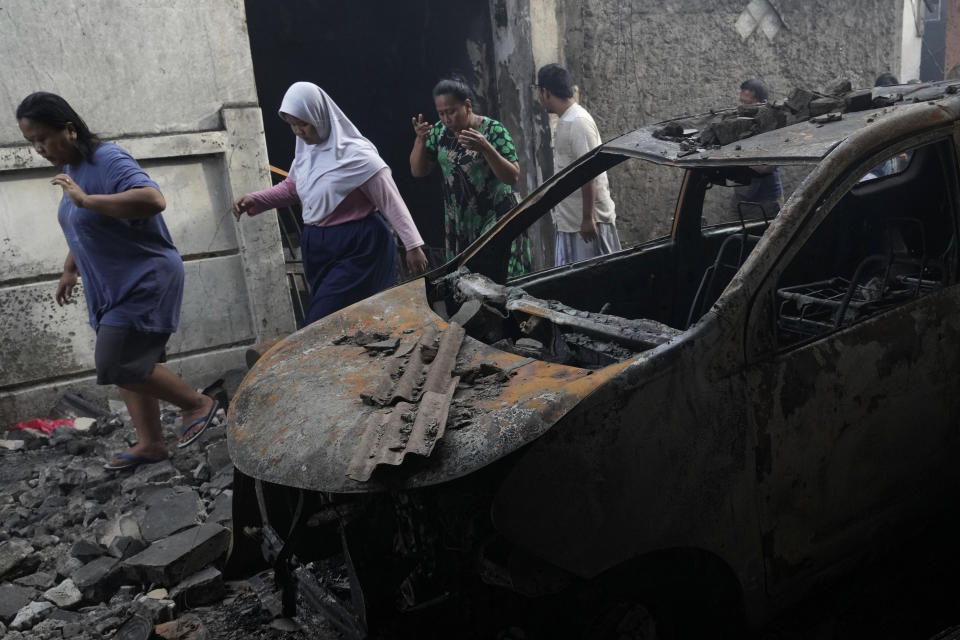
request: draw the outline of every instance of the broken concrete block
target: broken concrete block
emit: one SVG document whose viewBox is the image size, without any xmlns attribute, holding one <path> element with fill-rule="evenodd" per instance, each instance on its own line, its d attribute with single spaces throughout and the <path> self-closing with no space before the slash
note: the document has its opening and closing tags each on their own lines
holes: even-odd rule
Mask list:
<svg viewBox="0 0 960 640">
<path fill-rule="evenodd" d="M 32 544 L 37 549 L 43 549 L 60 544 L 60 539 L 56 536 L 49 534 L 45 534 L 32 537 Z"/>
<path fill-rule="evenodd" d="M 795 88 L 784 103 L 790 110 L 796 113 L 806 110 L 809 104 L 815 97 L 813 93 L 804 89 L 799 88 Z"/>
<path fill-rule="evenodd" d="M 845 78 L 839 78 L 828 83 L 824 89 L 824 93 L 833 96 L 839 96 L 852 90 L 852 85 L 850 80 Z"/>
<path fill-rule="evenodd" d="M 48 492 L 45 488 L 37 487 L 21 493 L 17 501 L 26 508 L 31 510 L 39 507 L 47 496 Z"/>
<path fill-rule="evenodd" d="M 220 469 L 214 477 L 209 482 L 204 484 L 201 488 L 202 491 L 210 495 L 216 495 L 228 488 L 232 487 L 234 476 L 234 468 L 231 466 Z"/>
<path fill-rule="evenodd" d="M 171 586 L 175 585 L 219 558 L 225 553 L 229 544 L 230 532 L 225 528 L 209 522 L 155 542 L 142 552 L 126 560 L 124 564 L 139 576 L 142 582 Z"/>
<path fill-rule="evenodd" d="M 232 491 L 226 490 L 215 498 L 212 508 L 206 519 L 207 522 L 213 522 L 218 524 L 222 524 L 229 527 L 232 520 Z"/>
<path fill-rule="evenodd" d="M 21 450 L 25 448 L 25 442 L 22 440 L 14 440 L 2 439 L 0 442 L 0 448 L 12 451 L 16 451 Z"/>
<path fill-rule="evenodd" d="M 786 122 L 786 113 L 783 109 L 767 104 L 758 105 L 758 109 L 754 118 L 757 124 L 758 132 L 763 132 L 770 131 L 785 126 Z"/>
<path fill-rule="evenodd" d="M 83 566 L 83 563 L 78 559 L 71 556 L 62 556 L 56 560 L 56 573 L 58 577 L 62 578 L 70 576 L 81 567 Z"/>
<path fill-rule="evenodd" d="M 35 429 L 18 429 L 6 432 L 6 439 L 13 440 L 19 440 L 24 442 L 24 449 L 29 450 L 36 450 L 49 444 L 49 435 Z"/>
<path fill-rule="evenodd" d="M 121 577 L 118 570 L 120 565 L 118 560 L 105 555 L 84 565 L 75 571 L 72 576 L 73 581 L 85 600 L 95 602 L 100 600 L 115 587 Z"/>
<path fill-rule="evenodd" d="M 853 91 L 849 92 L 844 96 L 845 104 L 844 110 L 848 112 L 864 111 L 873 108 L 872 97 L 872 90 L 868 89 Z"/>
<path fill-rule="evenodd" d="M 191 489 L 171 488 L 150 495 L 145 501 L 147 509 L 140 527 L 144 541 L 151 542 L 164 538 L 189 527 L 199 524 L 199 514 L 202 508 L 198 494 Z"/>
<path fill-rule="evenodd" d="M 54 608 L 54 605 L 48 602 L 40 602 L 34 601 L 24 606 L 16 615 L 10 625 L 10 629 L 19 630 L 29 629 L 45 618 L 47 613 Z"/>
<path fill-rule="evenodd" d="M 108 554 L 112 557 L 120 559 L 126 559 L 140 552 L 146 548 L 147 543 L 140 539 L 124 536 L 114 539 L 108 550 Z"/>
<path fill-rule="evenodd" d="M 127 513 L 119 516 L 103 524 L 97 531 L 97 541 L 103 546 L 109 548 L 115 539 L 121 537 L 129 537 L 137 539 L 142 539 L 138 519 L 135 515 Z"/>
<path fill-rule="evenodd" d="M 65 449 L 67 453 L 72 456 L 77 456 L 84 455 L 91 452 L 94 448 L 94 444 L 84 439 L 76 439 L 68 442 Z"/>
<path fill-rule="evenodd" d="M 68 442 L 77 438 L 78 435 L 74 428 L 65 425 L 61 425 L 54 428 L 50 434 L 49 444 L 52 446 L 59 446 L 64 445 Z"/>
<path fill-rule="evenodd" d="M 725 145 L 749 136 L 758 131 L 758 124 L 753 118 L 741 117 L 734 117 L 712 123 L 701 135 L 701 142 L 705 145 Z"/>
<path fill-rule="evenodd" d="M 105 555 L 106 551 L 103 547 L 95 543 L 85 539 L 81 539 L 73 545 L 70 551 L 71 556 L 78 558 L 81 562 L 86 563 L 101 556 Z"/>
<path fill-rule="evenodd" d="M 47 572 L 37 572 L 23 576 L 14 580 L 15 584 L 36 589 L 46 589 L 54 585 L 55 577 Z"/>
<path fill-rule="evenodd" d="M 74 420 L 74 429 L 79 433 L 89 432 L 93 430 L 97 422 L 96 418 L 86 417 L 79 417 Z"/>
<path fill-rule="evenodd" d="M 0 543 L 0 578 L 7 576 L 9 574 L 23 575 L 24 572 L 16 573 L 21 569 L 25 562 L 34 552 L 34 548 L 24 540 L 15 538 L 10 540 Z M 8 577 L 15 577 L 17 576 L 11 575 Z"/>
<path fill-rule="evenodd" d="M 50 602 L 62 609 L 70 609 L 81 602 L 82 596 L 80 591 L 72 580 L 68 578 L 56 586 L 44 592 L 43 597 Z"/>
<path fill-rule="evenodd" d="M 87 481 L 87 474 L 83 469 L 73 468 L 65 469 L 58 482 L 58 485 L 61 490 L 68 491 L 74 488 L 83 486 Z"/>
<path fill-rule="evenodd" d="M 74 622 L 78 622 L 84 619 L 84 614 L 76 611 L 70 611 L 56 608 L 51 611 L 47 617 L 47 619 L 54 619 L 63 621 L 69 623 Z"/>
<path fill-rule="evenodd" d="M 183 609 L 192 608 L 220 600 L 225 592 L 225 586 L 221 572 L 213 567 L 208 567 L 187 578 L 172 589 L 169 596 Z"/>
<path fill-rule="evenodd" d="M 36 590 L 31 588 L 5 583 L 0 586 L 0 621 L 5 622 L 10 622 L 20 610 L 36 598 L 37 594 Z"/>
<path fill-rule="evenodd" d="M 841 110 L 845 104 L 843 99 L 836 98 L 819 98 L 812 100 L 809 104 L 809 113 L 811 117 L 819 116 L 824 114 Z"/>
<path fill-rule="evenodd" d="M 114 593 L 109 600 L 108 605 L 115 608 L 122 607 L 130 603 L 133 599 L 140 591 L 139 587 L 131 584 L 120 586 Z"/>
<path fill-rule="evenodd" d="M 655 129 L 652 135 L 656 138 L 673 141 L 672 140 L 683 136 L 683 129 L 682 125 L 676 122 L 669 122 L 664 124 L 664 126 Z"/>
<path fill-rule="evenodd" d="M 207 461 L 211 469 L 215 472 L 220 470 L 225 467 L 232 466 L 232 464 L 227 447 L 226 439 L 212 444 L 207 447 L 206 452 Z"/>
<path fill-rule="evenodd" d="M 145 596 L 141 596 L 130 607 L 131 612 L 144 618 L 150 621 L 152 626 L 173 620 L 176 616 L 176 605 L 174 601 L 169 599 L 156 599 Z"/>
</svg>

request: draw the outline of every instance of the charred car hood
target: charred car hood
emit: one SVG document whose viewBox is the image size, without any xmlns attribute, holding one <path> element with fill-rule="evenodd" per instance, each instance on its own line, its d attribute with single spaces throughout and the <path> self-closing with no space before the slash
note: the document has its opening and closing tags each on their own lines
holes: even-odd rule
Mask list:
<svg viewBox="0 0 960 640">
<path fill-rule="evenodd" d="M 498 350 L 466 335 L 431 311 L 426 300 L 424 280 L 415 280 L 373 296 L 315 323 L 279 342 L 254 365 L 236 392 L 228 415 L 227 432 L 230 457 L 241 472 L 264 481 L 318 491 L 348 493 L 432 485 L 471 473 L 538 438 L 587 395 L 628 365 L 629 361 L 594 371 L 536 360 Z M 416 357 L 423 357 L 423 375 L 416 385 L 404 384 L 404 373 Z M 428 342 L 440 346 L 427 358 Z M 436 392 L 428 393 L 431 378 L 437 379 Z"/>
</svg>

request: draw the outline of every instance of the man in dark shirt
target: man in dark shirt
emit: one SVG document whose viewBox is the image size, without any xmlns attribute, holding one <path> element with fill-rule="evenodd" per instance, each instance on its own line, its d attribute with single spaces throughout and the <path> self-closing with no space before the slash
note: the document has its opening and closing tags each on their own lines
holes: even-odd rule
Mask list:
<svg viewBox="0 0 960 640">
<path fill-rule="evenodd" d="M 782 202 L 782 186 L 779 168 L 763 165 L 749 167 L 759 176 L 754 177 L 749 184 L 735 187 L 734 207 L 742 210 L 744 217 L 754 218 L 759 217 L 757 208 L 751 205 L 739 206 L 743 202 L 755 203 L 762 207 L 766 217 L 773 217 L 778 213 Z M 742 82 L 740 89 L 740 104 L 745 105 L 755 104 L 767 101 L 769 93 L 766 83 L 757 77 Z"/>
</svg>

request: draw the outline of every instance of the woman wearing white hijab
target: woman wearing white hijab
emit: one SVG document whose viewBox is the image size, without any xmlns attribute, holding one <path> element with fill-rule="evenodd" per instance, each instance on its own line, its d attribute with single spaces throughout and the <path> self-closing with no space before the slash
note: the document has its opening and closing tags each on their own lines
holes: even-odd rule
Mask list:
<svg viewBox="0 0 960 640">
<path fill-rule="evenodd" d="M 244 212 L 252 215 L 277 207 L 301 204 L 304 226 L 301 244 L 305 273 L 312 292 L 312 299 L 306 322 L 310 323 L 386 288 L 396 281 L 396 266 L 393 236 L 380 213 L 390 222 L 406 248 L 406 263 L 410 273 L 419 274 L 426 270 L 427 262 L 422 249 L 423 241 L 385 163 L 372 143 L 366 139 L 326 93 L 314 83 L 297 82 L 286 91 L 279 113 L 297 137 L 295 156 L 287 179 L 271 188 L 242 196 L 234 202 L 233 211 L 239 221 Z"/>
</svg>

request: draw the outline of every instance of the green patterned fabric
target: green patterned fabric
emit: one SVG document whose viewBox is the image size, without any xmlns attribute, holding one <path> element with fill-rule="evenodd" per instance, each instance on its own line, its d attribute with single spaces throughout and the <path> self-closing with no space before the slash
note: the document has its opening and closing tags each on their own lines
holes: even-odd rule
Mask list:
<svg viewBox="0 0 960 640">
<path fill-rule="evenodd" d="M 499 180 L 481 154 L 464 148 L 453 133 L 447 130 L 441 122 L 436 122 L 427 137 L 426 146 L 432 157 L 434 153 L 441 172 L 444 205 L 445 247 L 446 260 L 450 260 L 462 251 L 474 240 L 493 226 L 495 222 L 517 204 L 517 197 L 510 187 Z M 507 161 L 517 162 L 517 154 L 510 134 L 502 124 L 488 117 L 483 117 L 479 131 Z M 532 254 L 529 238 L 524 233 L 513 240 L 508 267 L 508 277 L 514 277 L 530 271 L 532 267 Z"/>
</svg>

